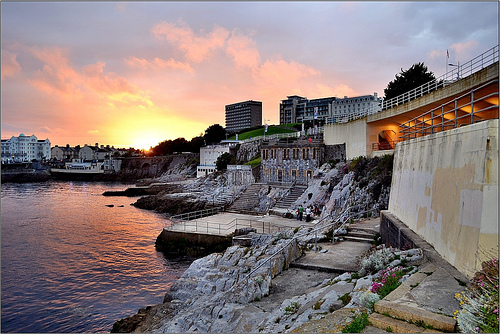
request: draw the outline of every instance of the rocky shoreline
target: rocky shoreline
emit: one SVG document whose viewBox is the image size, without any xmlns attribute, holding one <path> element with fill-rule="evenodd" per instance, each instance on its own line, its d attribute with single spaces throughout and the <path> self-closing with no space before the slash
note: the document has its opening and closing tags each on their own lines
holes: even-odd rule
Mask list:
<svg viewBox="0 0 500 334">
<path fill-rule="evenodd" d="M 280 234 L 252 236 L 252 247 L 231 246 L 224 252 L 211 254 L 195 261 L 166 294 L 164 303 L 142 309 L 134 316 L 117 321 L 113 327 L 113 332 L 276 332 L 292 330 L 307 319 L 298 321 L 287 313 L 287 304 L 279 306 L 280 315 L 262 314 L 255 309 L 256 301 L 269 297 L 273 286 L 272 280 L 289 268 L 289 264 L 311 246 L 310 240 L 315 236 L 303 237 L 300 241 L 284 248 L 282 258 L 270 260 L 270 256 L 289 241 L 297 231 L 290 230 Z M 327 164 L 316 170 L 308 188 L 296 203 L 304 206 L 315 205 L 322 208 L 321 218 L 348 206 L 357 206 L 361 210 L 379 210 L 387 208 L 392 167 L 392 157 L 368 159 L 361 158 L 352 163 L 339 163 L 335 166 Z M 243 185 L 237 189 L 225 183 L 223 174 L 217 173 L 185 184 L 179 188 L 183 193 L 160 193 L 144 197 L 133 204 L 139 207 L 174 214 L 190 211 L 194 208 L 204 208 L 218 204 L 231 204 L 231 199 L 226 195 L 231 189 L 233 197 L 246 189 Z M 266 193 L 259 193 L 259 202 L 253 210 L 257 213 L 264 213 L 285 194 L 269 186 Z M 351 292 L 361 290 L 361 285 L 366 286 L 362 279 L 359 284 L 350 277 L 344 276 L 335 284 L 345 285 L 349 281 Z M 339 310 L 338 293 L 328 299 L 330 304 L 317 308 L 322 312 Z M 250 277 L 246 276 L 250 270 L 265 261 L 270 261 L 271 265 L 267 264 Z M 329 284 L 324 280 L 315 289 L 324 291 Z M 349 307 L 359 307 L 359 299 L 354 298 Z M 291 304 L 296 301 L 288 298 L 285 302 Z"/>
<path fill-rule="evenodd" d="M 295 232 L 291 230 L 271 235 L 252 235 L 252 247 L 232 246 L 222 253 L 215 253 L 195 261 L 165 295 L 164 303 L 139 310 L 137 315 L 115 322 L 112 332 L 153 332 L 174 333 L 195 332 L 216 333 L 255 332 L 277 333 L 284 332 L 302 332 L 300 328 L 309 322 L 327 317 L 331 322 L 329 331 L 339 331 L 356 315 L 370 307 L 368 300 L 369 290 L 374 280 L 381 275 L 381 271 L 374 270 L 369 266 L 365 266 L 357 273 L 345 273 L 341 275 L 333 273 L 322 273 L 312 270 L 290 268 L 290 263 L 312 249 L 314 237 L 304 228 Z M 405 280 L 416 271 L 416 267 L 423 259 L 421 249 L 415 249 L 402 252 L 396 249 L 380 246 L 369 253 L 383 253 L 388 267 L 395 267 L 401 264 L 400 257 L 410 264 Z M 294 235 L 298 242 L 291 242 Z M 326 238 L 327 229 L 321 238 Z M 271 256 L 277 252 L 278 256 Z"/>
</svg>

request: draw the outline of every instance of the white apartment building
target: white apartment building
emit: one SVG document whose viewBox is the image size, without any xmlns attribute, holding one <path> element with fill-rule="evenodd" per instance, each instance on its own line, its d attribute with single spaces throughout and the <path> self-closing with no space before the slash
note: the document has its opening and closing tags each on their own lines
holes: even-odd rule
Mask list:
<svg viewBox="0 0 500 334">
<path fill-rule="evenodd" d="M 200 163 L 197 168 L 197 177 L 205 176 L 212 173 L 216 171 L 216 162 L 219 156 L 225 153 L 231 153 L 231 151 L 235 149 L 236 145 L 241 141 L 237 141 L 223 140 L 220 145 L 212 145 L 200 148 Z"/>
<path fill-rule="evenodd" d="M 354 97 L 350 97 L 344 96 L 344 98 L 331 97 L 315 99 L 310 100 L 304 97 L 295 95 L 288 96 L 286 100 L 282 100 L 280 104 L 280 124 L 298 123 L 302 123 L 306 121 L 318 121 L 322 124 L 340 123 L 355 119 L 381 111 L 381 107 L 382 99 L 377 96 L 377 92 L 372 95 L 366 95 Z"/>
<path fill-rule="evenodd" d="M 331 123 L 341 123 L 364 116 L 376 113 L 381 111 L 381 104 L 382 100 L 378 97 L 376 91 L 373 95 L 368 95 L 353 97 L 344 96 L 344 98 L 338 98 L 333 101 L 331 107 Z"/>
<path fill-rule="evenodd" d="M 26 136 L 22 133 L 17 137 L 13 136 L 9 139 L 1 139 L 1 159 L 2 163 L 23 162 L 30 162 L 33 160 L 49 160 L 51 157 L 51 144 L 49 139 L 42 140 L 38 140 L 34 134 L 30 136 Z"/>
</svg>

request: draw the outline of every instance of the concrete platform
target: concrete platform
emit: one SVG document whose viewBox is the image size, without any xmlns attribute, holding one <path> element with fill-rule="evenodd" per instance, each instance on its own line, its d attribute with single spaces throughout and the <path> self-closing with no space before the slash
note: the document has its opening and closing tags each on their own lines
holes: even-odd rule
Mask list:
<svg viewBox="0 0 500 334">
<path fill-rule="evenodd" d="M 317 252 L 313 250 L 306 252 L 306 255 L 299 259 L 293 262 L 290 266 L 291 267 L 338 273 L 351 272 L 359 271 L 359 261 L 364 253 L 371 248 L 371 244 L 349 241 L 333 243 L 317 243 L 322 249 Z"/>
<path fill-rule="evenodd" d="M 226 212 L 193 220 L 175 223 L 165 229 L 173 231 L 193 233 L 199 233 L 219 235 L 227 235 L 231 233 L 236 229 L 247 228 L 255 228 L 258 233 L 273 233 L 283 228 L 293 228 L 301 226 L 305 226 L 314 227 L 315 220 L 308 223 L 294 219 L 290 219 L 275 215 L 251 215 Z"/>
</svg>

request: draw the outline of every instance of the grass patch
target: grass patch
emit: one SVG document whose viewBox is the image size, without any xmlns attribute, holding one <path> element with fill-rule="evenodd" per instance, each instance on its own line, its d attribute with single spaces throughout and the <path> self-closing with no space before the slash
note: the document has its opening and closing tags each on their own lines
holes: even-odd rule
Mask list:
<svg viewBox="0 0 500 334">
<path fill-rule="evenodd" d="M 351 300 L 351 295 L 348 293 L 345 294 L 338 298 L 342 301 L 342 306 L 344 306 L 348 304 Z"/>
<path fill-rule="evenodd" d="M 342 329 L 342 333 L 361 333 L 364 328 L 368 325 L 368 314 L 364 311 L 362 314 L 355 316 L 353 321 Z"/>
<path fill-rule="evenodd" d="M 264 134 L 264 125 L 260 128 L 256 129 L 239 134 L 238 135 L 238 140 L 243 140 L 256 137 L 259 136 L 263 136 Z M 280 126 L 280 127 L 270 125 L 269 127 L 268 125 L 268 131 L 266 132 L 266 136 L 275 134 L 290 133 L 297 132 L 297 130 L 292 127 L 288 129 L 286 129 Z M 237 136 L 232 136 L 228 138 L 234 140 Z"/>
<path fill-rule="evenodd" d="M 245 165 L 249 165 L 253 168 L 257 166 L 261 163 L 261 158 L 259 155 L 259 157 L 249 161 L 246 163 L 245 164 Z"/>
</svg>

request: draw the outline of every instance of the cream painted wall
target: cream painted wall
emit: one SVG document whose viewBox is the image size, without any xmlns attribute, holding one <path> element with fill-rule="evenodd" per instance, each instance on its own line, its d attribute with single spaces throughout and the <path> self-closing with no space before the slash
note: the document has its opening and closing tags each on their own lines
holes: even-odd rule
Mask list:
<svg viewBox="0 0 500 334">
<path fill-rule="evenodd" d="M 346 143 L 346 159 L 350 160 L 357 157 L 367 155 L 367 130 L 366 117 L 361 119 L 344 123 L 329 124 L 324 126 L 324 141 L 326 145 L 333 145 Z"/>
<path fill-rule="evenodd" d="M 498 249 L 498 119 L 487 121 L 399 143 L 395 149 L 393 176 L 388 210 L 428 242 L 448 261 L 468 277 L 472 277 L 475 271 L 480 269 L 484 254 L 481 250 Z"/>
</svg>

